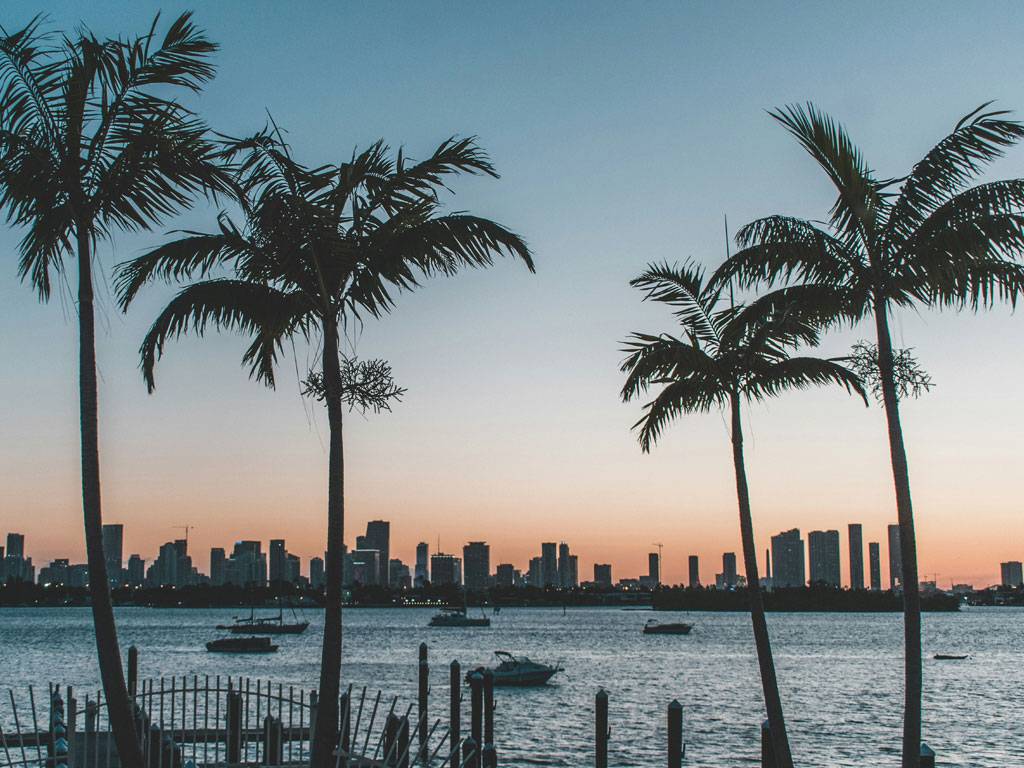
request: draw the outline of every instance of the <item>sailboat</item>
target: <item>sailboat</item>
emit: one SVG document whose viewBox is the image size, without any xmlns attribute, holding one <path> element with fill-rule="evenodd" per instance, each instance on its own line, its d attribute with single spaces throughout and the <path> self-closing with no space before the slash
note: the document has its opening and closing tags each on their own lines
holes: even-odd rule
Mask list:
<svg viewBox="0 0 1024 768">
<path fill-rule="evenodd" d="M 463 592 L 464 601 L 462 607 L 443 607 L 440 612 L 434 615 L 429 623 L 430 627 L 490 627 L 491 619 L 485 615 L 481 606 L 481 616 L 477 618 L 468 616 L 468 607 L 466 593 Z"/>
<path fill-rule="evenodd" d="M 277 616 L 255 617 L 253 607 L 250 611 L 250 616 L 246 618 L 236 618 L 234 624 L 228 625 L 217 625 L 218 629 L 226 630 L 234 634 L 263 635 L 290 634 L 300 634 L 308 628 L 309 622 L 304 620 L 285 623 L 283 615 L 283 607 L 278 599 L 278 606 L 279 610 Z M 293 618 L 297 618 L 293 607 L 291 607 Z"/>
</svg>

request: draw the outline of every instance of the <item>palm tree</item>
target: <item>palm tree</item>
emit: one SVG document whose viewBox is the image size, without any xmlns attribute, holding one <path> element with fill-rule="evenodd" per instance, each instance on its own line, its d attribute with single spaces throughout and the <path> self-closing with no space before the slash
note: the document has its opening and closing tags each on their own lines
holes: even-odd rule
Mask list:
<svg viewBox="0 0 1024 768">
<path fill-rule="evenodd" d="M 422 276 L 453 273 L 463 266 L 487 266 L 500 253 L 520 258 L 532 272 L 531 252 L 520 237 L 493 221 L 462 213 L 441 213 L 437 192 L 448 176 L 462 172 L 498 177 L 492 165 L 472 139 L 448 139 L 422 162 L 409 163 L 400 150 L 395 158 L 380 140 L 341 165 L 309 168 L 294 161 L 278 130 L 265 130 L 251 138 L 227 142 L 223 155 L 236 166 L 245 224 L 239 225 L 222 212 L 216 233 L 190 233 L 124 265 L 119 282 L 122 304 L 126 308 L 143 284 L 155 277 L 185 280 L 195 276 L 206 278 L 185 287 L 158 316 L 141 347 L 142 369 L 150 391 L 154 385 L 154 367 L 167 341 L 191 330 L 202 335 L 208 326 L 250 334 L 252 343 L 243 356 L 255 378 L 273 387 L 276 356 L 287 339 L 319 337 L 322 370 L 311 372 L 308 388 L 326 402 L 330 436 L 328 482 L 328 515 L 325 624 L 313 765 L 322 768 L 332 765 L 332 737 L 337 731 L 342 641 L 341 589 L 344 518 L 343 408 L 350 394 L 343 384 L 339 338 L 347 324 L 365 316 L 378 317 L 392 309 L 394 290 L 415 288 Z M 214 269 L 232 269 L 232 277 L 209 277 Z"/>
<path fill-rule="evenodd" d="M 815 285 L 832 293 L 816 309 L 824 323 L 852 323 L 873 317 L 877 339 L 879 375 L 886 418 L 899 524 L 905 625 L 905 699 L 902 768 L 919 766 L 922 679 L 920 602 L 916 542 L 907 457 L 899 414 L 899 396 L 889 324 L 893 309 L 916 305 L 979 309 L 999 299 L 1014 300 L 1024 285 L 1024 269 L 1012 260 L 1024 254 L 1024 180 L 1007 180 L 969 186 L 990 162 L 1024 136 L 1024 124 L 1008 119 L 1005 112 L 987 110 L 987 104 L 967 115 L 901 179 L 877 179 L 842 126 L 811 105 L 787 107 L 771 113 L 800 143 L 826 173 L 838 193 L 827 224 L 778 215 L 756 220 L 736 233 L 740 249 L 715 275 L 716 284 L 738 278 L 741 284 L 791 282 Z"/>
<path fill-rule="evenodd" d="M 206 127 L 193 113 L 172 99 L 176 90 L 197 91 L 215 73 L 207 58 L 217 49 L 184 13 L 173 22 L 161 41 L 156 34 L 157 19 L 146 35 L 127 40 L 99 40 L 87 31 L 59 39 L 41 31 L 39 17 L 13 34 L 0 29 L 0 202 L 8 221 L 27 230 L 20 244 L 20 277 L 32 283 L 42 301 L 50 297 L 52 274 L 64 270 L 65 260 L 76 259 L 78 269 L 79 369 L 82 492 L 89 581 L 100 672 L 117 749 L 123 766 L 141 766 L 141 750 L 135 739 L 131 707 L 123 676 L 103 547 L 98 436 L 98 400 L 95 349 L 93 274 L 96 245 L 120 230 L 146 230 L 189 203 L 196 193 L 223 188 L 220 173 L 210 161 L 212 147 L 205 140 Z"/>
<path fill-rule="evenodd" d="M 620 395 L 627 402 L 658 386 L 659 392 L 645 407 L 644 417 L 638 422 L 640 447 L 647 453 L 671 420 L 685 414 L 708 412 L 714 408 L 728 410 L 731 420 L 731 434 L 741 537 L 751 616 L 765 703 L 778 768 L 793 768 L 792 760 L 763 605 L 744 459 L 741 402 L 758 401 L 790 390 L 835 383 L 864 397 L 859 378 L 836 360 L 790 356 L 789 350 L 801 344 L 816 344 L 819 336 L 813 324 L 795 312 L 800 292 L 814 292 L 812 288 L 775 291 L 745 306 L 723 301 L 720 287 L 706 283 L 702 269 L 689 262 L 681 268 L 666 264 L 652 264 L 630 284 L 646 292 L 645 298 L 669 305 L 683 330 L 680 336 L 633 333 L 624 350 L 628 355 L 621 367 L 629 375 Z"/>
</svg>

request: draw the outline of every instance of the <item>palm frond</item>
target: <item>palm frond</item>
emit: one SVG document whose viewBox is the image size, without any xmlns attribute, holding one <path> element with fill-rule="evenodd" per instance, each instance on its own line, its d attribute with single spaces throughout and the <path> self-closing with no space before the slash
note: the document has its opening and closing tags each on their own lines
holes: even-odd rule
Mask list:
<svg viewBox="0 0 1024 768">
<path fill-rule="evenodd" d="M 705 284 L 703 268 L 691 261 L 681 266 L 662 262 L 649 264 L 642 274 L 630 281 L 630 285 L 645 292 L 645 299 L 663 303 L 675 308 L 674 313 L 684 327 L 690 330 L 703 342 L 716 347 L 719 342 L 720 331 L 714 316 L 720 293 L 718 289 Z"/>
<path fill-rule="evenodd" d="M 643 417 L 634 424 L 634 429 L 638 429 L 638 440 L 643 451 L 648 453 L 671 422 L 682 415 L 709 412 L 712 408 L 724 406 L 728 400 L 728 393 L 718 386 L 708 386 L 708 382 L 697 379 L 680 379 L 662 382 L 664 386 L 653 400 L 645 405 Z"/>
<path fill-rule="evenodd" d="M 699 346 L 665 334 L 655 336 L 635 332 L 626 341 L 621 351 L 626 355 L 619 369 L 628 375 L 620 394 L 623 401 L 628 402 L 648 390 L 656 383 L 671 380 L 687 378 L 700 378 L 707 382 L 715 380 L 719 375 L 718 366 L 715 359 Z"/>
<path fill-rule="evenodd" d="M 836 359 L 826 359 L 811 357 L 789 357 L 771 362 L 760 360 L 753 361 L 742 382 L 742 394 L 750 400 L 761 400 L 779 395 L 790 389 L 802 390 L 833 384 L 843 387 L 847 392 L 859 395 L 867 406 L 867 394 L 859 377 Z"/>
</svg>

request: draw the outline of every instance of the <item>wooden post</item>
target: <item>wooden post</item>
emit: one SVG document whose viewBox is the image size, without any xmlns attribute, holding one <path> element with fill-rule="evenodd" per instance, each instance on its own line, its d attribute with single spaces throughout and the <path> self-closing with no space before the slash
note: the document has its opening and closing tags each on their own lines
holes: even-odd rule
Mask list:
<svg viewBox="0 0 1024 768">
<path fill-rule="evenodd" d="M 397 746 L 396 759 L 395 764 L 400 768 L 409 768 L 410 764 L 410 758 L 409 754 L 410 748 L 409 738 L 410 734 L 409 721 L 407 717 L 401 717 L 398 723 Z"/>
<path fill-rule="evenodd" d="M 138 669 L 138 649 L 133 645 L 128 648 L 127 677 L 127 685 L 130 696 L 134 699 L 137 693 Z"/>
<path fill-rule="evenodd" d="M 268 714 L 264 719 L 263 728 L 264 765 L 273 766 L 280 766 L 283 761 L 283 740 L 282 725 L 281 721 Z"/>
<path fill-rule="evenodd" d="M 318 706 L 318 694 L 316 690 L 311 690 L 309 694 L 309 744 L 310 752 L 312 752 L 312 748 L 315 741 L 315 725 L 317 720 Z"/>
<path fill-rule="evenodd" d="M 678 700 L 673 700 L 668 707 L 668 768 L 681 768 L 682 764 L 683 741 L 682 730 L 682 707 Z"/>
<path fill-rule="evenodd" d="M 476 746 L 482 745 L 483 677 L 479 672 L 475 672 L 470 675 L 471 699 L 471 736 Z M 481 761 L 480 749 L 478 748 L 470 765 L 474 768 L 481 768 Z"/>
<path fill-rule="evenodd" d="M 95 700 L 88 700 L 86 704 L 85 713 L 85 730 L 86 734 L 92 734 L 96 733 L 97 727 L 97 705 Z"/>
<path fill-rule="evenodd" d="M 241 762 L 242 733 L 242 706 L 241 693 L 230 690 L 227 694 L 226 709 L 226 740 L 227 762 L 231 764 L 237 764 Z"/>
<path fill-rule="evenodd" d="M 777 768 L 769 723 L 767 719 L 762 722 L 761 729 L 761 768 Z"/>
<path fill-rule="evenodd" d="M 920 768 L 935 768 L 936 762 L 936 754 L 926 743 L 922 742 L 920 750 Z"/>
<path fill-rule="evenodd" d="M 348 691 L 340 695 L 339 702 L 340 734 L 339 745 L 340 749 L 347 754 L 350 752 L 351 730 L 351 704 Z"/>
<path fill-rule="evenodd" d="M 461 687 L 462 683 L 460 663 L 456 660 L 452 660 L 450 667 L 450 721 L 449 728 L 452 751 L 449 768 L 459 768 L 461 761 L 459 755 L 460 751 L 458 747 L 461 737 Z"/>
<path fill-rule="evenodd" d="M 429 668 L 427 655 L 428 651 L 426 643 L 421 643 L 419 647 L 418 686 L 418 721 L 419 761 L 422 765 L 426 765 L 429 757 L 428 732 L 428 724 Z"/>
<path fill-rule="evenodd" d="M 383 741 L 383 757 L 382 764 L 386 766 L 397 766 L 398 762 L 398 756 L 397 747 L 399 727 L 399 717 L 389 712 L 384 724 Z"/>
<path fill-rule="evenodd" d="M 595 768 L 608 768 L 608 755 L 607 757 L 609 735 L 608 722 L 608 695 L 602 688 L 595 696 L 595 725 L 596 729 L 595 738 Z"/>
<path fill-rule="evenodd" d="M 478 755 L 477 743 L 471 736 L 463 742 L 462 749 L 462 758 L 459 764 L 464 766 L 471 767 L 475 766 Z"/>
<path fill-rule="evenodd" d="M 493 672 L 488 669 L 483 673 L 483 704 L 484 726 L 482 761 L 484 768 L 497 768 L 497 758 L 494 740 L 494 681 Z"/>
</svg>

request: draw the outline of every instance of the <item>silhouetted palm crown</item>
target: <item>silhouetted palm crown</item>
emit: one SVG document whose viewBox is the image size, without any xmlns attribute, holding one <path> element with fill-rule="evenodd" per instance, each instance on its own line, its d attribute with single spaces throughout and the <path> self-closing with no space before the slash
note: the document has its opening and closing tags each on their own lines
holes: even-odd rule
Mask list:
<svg viewBox="0 0 1024 768">
<path fill-rule="evenodd" d="M 226 189 L 227 179 L 211 160 L 212 147 L 205 139 L 206 126 L 188 109 L 164 95 L 168 86 L 197 90 L 214 75 L 208 58 L 217 48 L 190 23 L 190 14 L 183 14 L 173 23 L 161 42 L 155 36 L 156 19 L 148 34 L 135 40 L 99 40 L 86 31 L 75 39 L 41 33 L 39 16 L 23 29 L 0 39 L 0 202 L 11 221 L 27 229 L 21 244 L 20 275 L 31 280 L 42 298 L 50 296 L 52 270 L 60 268 L 64 256 L 75 252 L 75 238 L 81 228 L 90 241 L 110 235 L 113 229 L 144 230 L 187 203 L 195 192 Z"/>
<path fill-rule="evenodd" d="M 733 396 L 756 401 L 785 391 L 832 383 L 865 396 L 858 378 L 838 361 L 789 354 L 797 345 L 815 345 L 819 333 L 810 321 L 800 315 L 791 290 L 778 290 L 746 305 L 723 301 L 722 288 L 706 283 L 702 269 L 690 263 L 681 267 L 655 263 L 630 283 L 646 292 L 645 298 L 670 305 L 683 330 L 679 336 L 632 333 L 624 350 L 628 355 L 621 367 L 629 375 L 621 393 L 626 402 L 655 387 L 661 387 L 654 399 L 645 406 L 645 414 L 637 424 L 641 448 L 648 451 L 670 421 L 685 413 L 705 412 L 715 407 L 728 408 Z"/>
<path fill-rule="evenodd" d="M 154 386 L 153 369 L 167 339 L 193 328 L 201 333 L 208 323 L 249 333 L 253 340 L 244 357 L 255 377 L 273 386 L 276 355 L 286 337 L 366 314 L 377 316 L 391 309 L 393 290 L 414 287 L 420 277 L 440 272 L 448 275 L 462 266 L 487 266 L 496 254 L 506 253 L 522 259 L 532 271 L 533 264 L 528 248 L 518 236 L 493 221 L 459 213 L 440 213 L 437 192 L 448 175 L 461 172 L 495 175 L 492 165 L 471 139 L 449 139 L 426 160 L 410 164 L 400 150 L 394 159 L 380 141 L 340 165 L 308 168 L 295 161 L 277 131 L 265 130 L 254 137 L 226 142 L 223 158 L 235 165 L 244 220 L 240 227 L 226 212 L 220 215 L 218 233 L 189 233 L 123 266 L 119 282 L 122 303 L 127 306 L 141 286 L 154 277 L 182 280 L 230 265 L 234 277 L 204 280 L 184 288 L 157 318 L 142 347 L 144 373 L 150 390 Z"/>
<path fill-rule="evenodd" d="M 1024 252 L 1024 180 L 1013 179 L 968 186 L 1005 148 L 1024 138 L 1024 126 L 999 111 L 985 111 L 987 104 L 968 115 L 902 179 L 877 179 L 843 128 L 811 105 L 789 107 L 771 113 L 801 144 L 827 174 L 838 192 L 827 225 L 779 214 L 760 219 L 742 228 L 735 237 L 741 249 L 719 269 L 712 281 L 720 285 L 738 277 L 742 285 L 779 280 L 818 284 L 834 288 L 831 306 L 820 307 L 835 320 L 857 320 L 875 311 L 875 304 L 905 306 L 915 302 L 940 306 L 981 306 L 1006 298 L 1013 300 L 1024 285 L 1024 269 L 1014 261 Z"/>
</svg>

